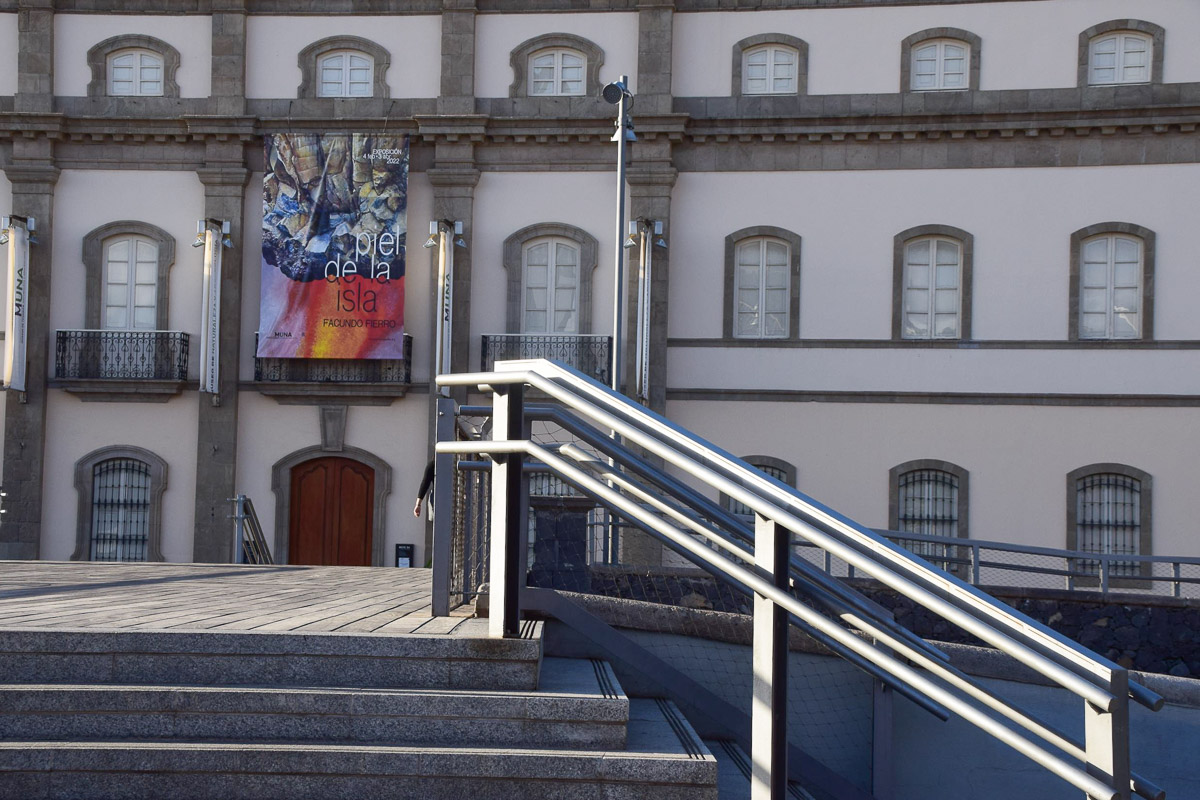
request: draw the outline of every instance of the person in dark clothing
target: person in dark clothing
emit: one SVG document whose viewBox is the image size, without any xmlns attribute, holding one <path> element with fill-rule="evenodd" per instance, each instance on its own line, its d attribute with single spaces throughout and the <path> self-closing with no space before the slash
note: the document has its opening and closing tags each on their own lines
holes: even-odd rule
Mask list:
<svg viewBox="0 0 1200 800">
<path fill-rule="evenodd" d="M 434 461 L 432 458 L 426 466 L 418 491 L 415 504 L 413 510 L 414 517 L 420 518 L 422 509 L 422 505 L 432 486 L 434 478 Z"/>
</svg>

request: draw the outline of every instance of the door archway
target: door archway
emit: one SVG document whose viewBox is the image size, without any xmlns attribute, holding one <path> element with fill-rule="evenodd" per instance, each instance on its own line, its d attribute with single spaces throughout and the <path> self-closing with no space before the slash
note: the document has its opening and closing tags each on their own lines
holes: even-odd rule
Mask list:
<svg viewBox="0 0 1200 800">
<path fill-rule="evenodd" d="M 274 554 L 279 563 L 334 564 L 382 566 L 384 561 L 386 496 L 390 493 L 391 467 L 377 456 L 358 448 L 346 447 L 339 451 L 330 451 L 315 446 L 296 451 L 277 462 L 272 469 L 272 487 L 276 501 Z"/>
</svg>

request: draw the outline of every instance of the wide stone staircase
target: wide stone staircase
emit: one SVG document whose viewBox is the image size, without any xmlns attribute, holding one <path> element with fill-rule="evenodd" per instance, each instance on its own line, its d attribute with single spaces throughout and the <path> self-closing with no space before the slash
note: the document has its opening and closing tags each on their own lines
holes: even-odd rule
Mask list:
<svg viewBox="0 0 1200 800">
<path fill-rule="evenodd" d="M 21 629 L 0 631 L 0 797 L 5 800 L 217 798 L 221 800 L 335 798 L 496 798 L 717 799 L 718 762 L 673 704 L 664 700 L 627 698 L 607 662 L 542 657 L 542 622 L 524 622 L 520 639 L 489 639 L 482 618 L 435 618 L 409 635 L 306 633 Z M 722 796 L 739 796 L 745 783 L 735 769 L 738 751 L 722 754 Z"/>
</svg>

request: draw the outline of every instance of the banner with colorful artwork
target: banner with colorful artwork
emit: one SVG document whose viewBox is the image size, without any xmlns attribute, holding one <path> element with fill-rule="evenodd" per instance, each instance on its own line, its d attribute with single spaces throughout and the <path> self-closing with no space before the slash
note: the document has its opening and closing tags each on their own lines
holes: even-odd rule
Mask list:
<svg viewBox="0 0 1200 800">
<path fill-rule="evenodd" d="M 262 268 L 258 357 L 288 358 L 402 359 L 407 193 L 409 154 L 408 137 L 367 134 L 277 134 L 266 137 L 263 203 Z"/>
</svg>

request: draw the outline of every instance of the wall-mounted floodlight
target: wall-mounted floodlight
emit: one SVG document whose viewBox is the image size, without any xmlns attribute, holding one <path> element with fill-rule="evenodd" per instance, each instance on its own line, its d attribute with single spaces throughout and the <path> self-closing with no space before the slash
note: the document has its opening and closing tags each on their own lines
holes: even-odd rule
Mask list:
<svg viewBox="0 0 1200 800">
<path fill-rule="evenodd" d="M 9 243 L 10 238 L 6 228 L 0 231 L 0 245 L 5 245 Z"/>
<path fill-rule="evenodd" d="M 200 219 L 197 223 L 197 230 L 196 237 L 192 244 L 193 248 L 199 248 L 205 246 L 206 234 L 206 222 Z"/>
</svg>

